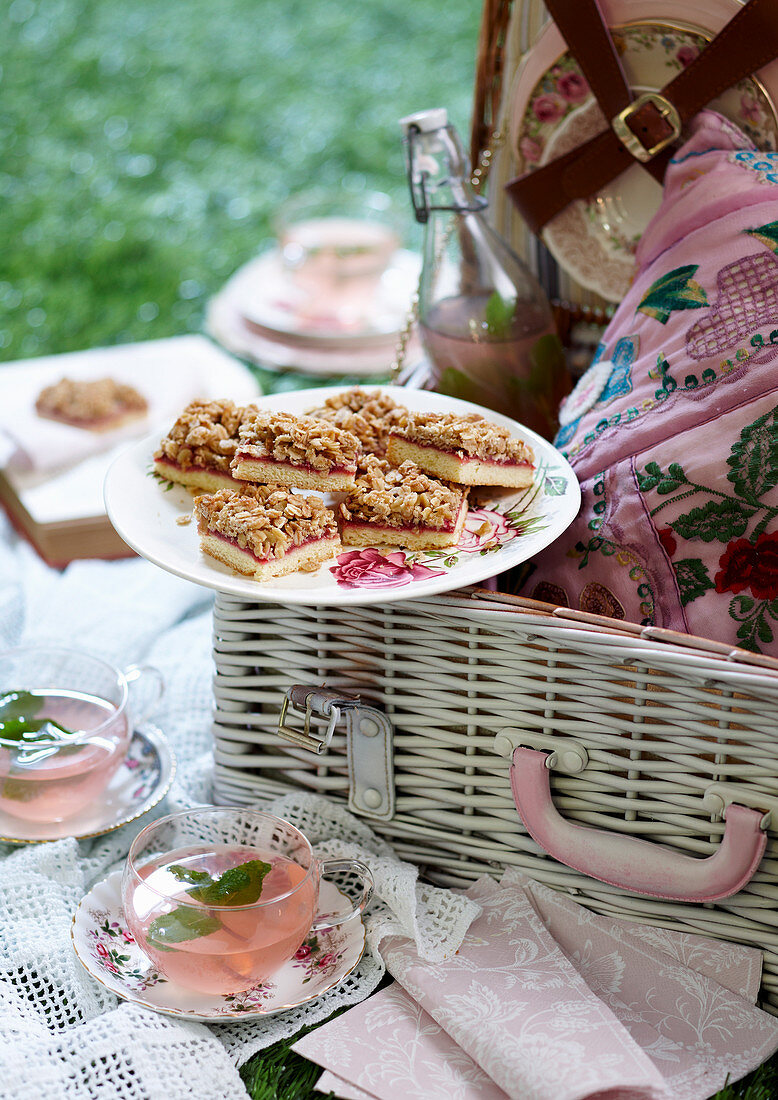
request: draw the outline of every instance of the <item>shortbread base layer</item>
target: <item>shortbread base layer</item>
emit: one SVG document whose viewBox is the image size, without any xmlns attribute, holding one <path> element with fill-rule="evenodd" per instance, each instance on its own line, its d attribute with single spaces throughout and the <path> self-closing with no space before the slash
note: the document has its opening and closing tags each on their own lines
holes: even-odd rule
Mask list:
<svg viewBox="0 0 778 1100">
<path fill-rule="evenodd" d="M 236 491 L 241 489 L 241 483 L 227 473 L 209 468 L 185 468 L 171 462 L 154 459 L 154 472 L 166 480 L 178 483 L 193 491 L 216 492 L 221 489 L 226 488 Z"/>
<path fill-rule="evenodd" d="M 323 563 L 332 558 L 341 548 L 340 538 L 320 539 L 292 548 L 281 558 L 260 561 L 252 553 L 241 548 L 236 542 L 209 532 L 201 535 L 200 541 L 203 552 L 244 575 L 253 577 L 257 582 L 299 571 L 304 566 Z"/>
<path fill-rule="evenodd" d="M 424 446 L 396 436 L 390 436 L 387 453 L 388 459 L 391 463 L 398 466 L 409 459 L 427 474 L 458 484 L 483 486 L 488 485 L 522 488 L 532 485 L 535 468 L 529 464 L 491 462 L 475 458 L 462 459 L 451 452 L 428 446 Z"/>
<path fill-rule="evenodd" d="M 237 454 L 231 468 L 235 477 L 243 481 L 282 485 L 303 489 L 311 489 L 327 492 L 346 491 L 354 487 L 356 470 L 336 469 L 329 472 L 321 472 L 278 462 L 265 462 Z"/>
<path fill-rule="evenodd" d="M 468 512 L 466 501 L 461 507 L 454 526 L 445 530 L 423 527 L 399 527 L 354 521 L 341 521 L 341 538 L 344 545 L 375 546 L 394 545 L 413 550 L 433 549 L 457 546 Z"/>
</svg>

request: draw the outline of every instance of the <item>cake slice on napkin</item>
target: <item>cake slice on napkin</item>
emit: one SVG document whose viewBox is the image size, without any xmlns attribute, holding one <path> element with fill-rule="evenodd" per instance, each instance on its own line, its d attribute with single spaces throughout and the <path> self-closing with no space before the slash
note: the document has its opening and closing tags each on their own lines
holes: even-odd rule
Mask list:
<svg viewBox="0 0 778 1100">
<path fill-rule="evenodd" d="M 495 485 L 520 488 L 531 486 L 535 471 L 533 449 L 521 439 L 511 437 L 507 429 L 491 422 L 477 414 L 458 416 L 454 414 L 408 413 L 390 432 L 387 453 L 388 460 L 396 466 L 410 460 L 426 473 L 455 483 L 469 485 Z"/>
</svg>

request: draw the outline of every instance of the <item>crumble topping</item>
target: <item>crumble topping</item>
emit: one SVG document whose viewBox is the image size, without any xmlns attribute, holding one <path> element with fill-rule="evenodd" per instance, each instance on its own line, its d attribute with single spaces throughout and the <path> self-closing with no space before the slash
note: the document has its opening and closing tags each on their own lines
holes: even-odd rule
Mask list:
<svg viewBox="0 0 778 1100">
<path fill-rule="evenodd" d="M 364 451 L 384 457 L 390 432 L 407 413 L 407 409 L 395 403 L 392 398 L 380 391 L 369 392 L 356 387 L 328 398 L 322 407 L 311 410 L 309 414 L 332 423 L 338 428 L 350 432 L 358 438 Z"/>
<path fill-rule="evenodd" d="M 87 423 L 104 421 L 130 414 L 144 414 L 148 408 L 147 400 L 133 387 L 110 378 L 78 381 L 65 377 L 58 382 L 43 389 L 36 400 L 35 409 L 41 416 Z"/>
<path fill-rule="evenodd" d="M 364 472 L 357 477 L 354 489 L 350 491 L 346 501 L 339 505 L 339 514 L 344 521 L 371 522 L 394 527 L 413 527 L 422 526 L 440 528 L 454 524 L 468 490 L 426 475 L 412 462 L 406 461 L 398 468 L 393 468 L 385 461 L 369 456 L 364 463 Z"/>
<path fill-rule="evenodd" d="M 393 431 L 395 435 L 413 442 L 446 450 L 462 452 L 465 456 L 487 460 L 493 459 L 518 463 L 532 463 L 535 457 L 532 449 L 520 439 L 512 438 L 506 428 L 495 424 L 475 413 L 463 417 L 453 414 L 407 413 Z"/>
<path fill-rule="evenodd" d="M 195 401 L 189 404 L 178 418 L 168 434 L 160 443 L 160 450 L 154 455 L 155 459 L 166 458 L 184 467 L 208 467 L 229 474 L 229 465 L 238 445 L 238 430 L 245 419 L 256 413 L 254 406 L 240 407 L 230 400 L 218 399 L 209 401 Z"/>
<path fill-rule="evenodd" d="M 360 442 L 356 436 L 339 428 L 327 421 L 308 416 L 295 416 L 284 413 L 267 413 L 263 412 L 247 420 L 240 428 L 239 448 L 241 453 L 260 461 L 269 459 L 294 465 L 307 465 L 323 473 L 334 467 L 354 468 L 361 451 Z"/>
<path fill-rule="evenodd" d="M 293 493 L 279 486 L 245 486 L 240 492 L 227 489 L 195 497 L 194 508 L 200 534 L 214 533 L 235 541 L 241 549 L 251 551 L 258 559 L 281 558 L 290 549 L 316 539 L 337 537 L 338 532 L 334 513 L 325 507 L 320 496 Z"/>
</svg>

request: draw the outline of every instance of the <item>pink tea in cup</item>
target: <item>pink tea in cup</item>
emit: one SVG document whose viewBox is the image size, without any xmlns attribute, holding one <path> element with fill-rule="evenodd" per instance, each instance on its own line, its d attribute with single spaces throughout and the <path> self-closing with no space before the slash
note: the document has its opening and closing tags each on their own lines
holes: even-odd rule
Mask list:
<svg viewBox="0 0 778 1100">
<path fill-rule="evenodd" d="M 245 990 L 267 978 L 296 952 L 312 925 L 319 884 L 304 868 L 286 857 L 244 846 L 214 845 L 179 849 L 146 863 L 139 871 L 140 881 L 130 889 L 124 910 L 132 933 L 147 955 L 169 979 L 205 994 L 222 994 Z"/>
<path fill-rule="evenodd" d="M 122 900 L 125 919 L 139 947 L 167 979 L 207 996 L 241 993 L 266 980 L 293 957 L 309 933 L 332 927 L 356 916 L 370 900 L 373 880 L 368 866 L 355 859 L 317 860 L 306 836 L 290 823 L 263 811 L 231 807 L 203 807 L 164 817 L 146 826 L 132 842 L 122 878 Z M 356 900 L 343 894 L 338 912 L 316 913 L 321 876 L 338 874 L 355 877 L 362 893 Z"/>
<path fill-rule="evenodd" d="M 128 739 L 126 716 L 118 713 L 115 705 L 107 700 L 81 692 L 49 689 L 41 691 L 11 691 L 0 694 L 0 810 L 11 816 L 29 821 L 55 823 L 73 816 L 101 795 L 124 757 Z"/>
</svg>

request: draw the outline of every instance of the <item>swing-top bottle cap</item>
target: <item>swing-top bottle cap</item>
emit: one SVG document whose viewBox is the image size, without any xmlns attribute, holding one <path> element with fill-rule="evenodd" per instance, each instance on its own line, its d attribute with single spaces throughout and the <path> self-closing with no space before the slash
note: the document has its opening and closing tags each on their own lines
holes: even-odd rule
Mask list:
<svg viewBox="0 0 778 1100">
<path fill-rule="evenodd" d="M 446 108 L 434 108 L 415 113 L 402 118 L 398 121 L 406 136 L 413 126 L 421 132 L 430 132 L 448 126 L 448 114 Z"/>
</svg>

